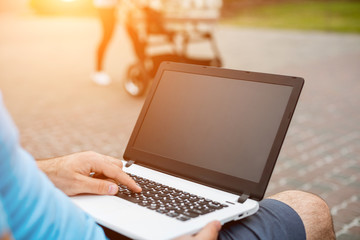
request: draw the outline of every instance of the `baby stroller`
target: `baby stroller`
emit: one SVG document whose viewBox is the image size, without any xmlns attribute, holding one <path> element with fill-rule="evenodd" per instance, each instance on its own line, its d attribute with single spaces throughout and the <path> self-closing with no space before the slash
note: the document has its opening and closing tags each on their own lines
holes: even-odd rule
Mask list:
<svg viewBox="0 0 360 240">
<path fill-rule="evenodd" d="M 132 42 L 137 60 L 128 68 L 124 82 L 124 87 L 127 93 L 133 96 L 142 96 L 146 91 L 150 81 L 153 79 L 159 66 L 162 61 L 169 61 L 221 67 L 222 63 L 218 49 L 213 36 L 213 29 L 219 17 L 222 4 L 221 0 L 150 0 L 146 1 L 132 1 L 132 6 L 128 11 L 125 22 L 126 30 Z M 212 53 L 212 57 L 197 57 L 191 56 L 189 49 L 189 45 L 195 43 L 203 42 L 208 41 Z"/>
</svg>

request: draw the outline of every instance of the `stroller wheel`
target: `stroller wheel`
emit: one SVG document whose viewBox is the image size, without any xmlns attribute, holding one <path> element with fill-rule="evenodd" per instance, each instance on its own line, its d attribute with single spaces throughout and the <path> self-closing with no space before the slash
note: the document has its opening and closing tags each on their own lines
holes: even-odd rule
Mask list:
<svg viewBox="0 0 360 240">
<path fill-rule="evenodd" d="M 131 95 L 132 96 L 142 96 L 145 92 L 147 84 L 147 79 L 146 74 L 139 64 L 134 64 L 129 67 L 127 74 L 127 76 L 124 82 L 124 87 L 127 93 Z"/>
</svg>

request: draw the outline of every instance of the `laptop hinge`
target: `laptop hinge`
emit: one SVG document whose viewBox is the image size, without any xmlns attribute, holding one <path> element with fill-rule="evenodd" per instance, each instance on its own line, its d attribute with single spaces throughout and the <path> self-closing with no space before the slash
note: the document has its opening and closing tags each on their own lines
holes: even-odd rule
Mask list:
<svg viewBox="0 0 360 240">
<path fill-rule="evenodd" d="M 249 198 L 250 194 L 246 193 L 244 193 L 240 195 L 238 199 L 239 204 L 240 203 L 243 203 Z"/>
<path fill-rule="evenodd" d="M 132 160 L 129 160 L 129 162 L 128 160 L 125 166 L 125 167 L 129 167 L 136 162 Z"/>
</svg>

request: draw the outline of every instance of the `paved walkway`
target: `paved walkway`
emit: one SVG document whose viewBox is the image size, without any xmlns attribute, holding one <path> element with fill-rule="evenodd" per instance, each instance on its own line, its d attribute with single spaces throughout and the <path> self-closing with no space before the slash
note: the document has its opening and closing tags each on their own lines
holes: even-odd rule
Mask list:
<svg viewBox="0 0 360 240">
<path fill-rule="evenodd" d="M 220 26 L 216 32 L 219 46 L 224 58 L 226 67 L 247 70 L 301 76 L 305 78 L 306 82 L 300 101 L 268 189 L 267 195 L 286 189 L 303 189 L 320 195 L 330 204 L 338 239 L 360 239 L 360 78 L 360 35 L 341 35 L 328 33 L 241 29 L 224 26 Z M 84 150 L 92 150 L 117 157 L 121 157 L 144 100 L 129 97 L 122 89 L 121 81 L 127 66 L 133 59 L 131 46 L 120 25 L 117 30 L 107 58 L 107 69 L 115 81 L 110 87 L 97 87 L 88 80 L 92 70 L 94 50 L 100 31 L 97 21 L 93 19 L 38 18 L 26 15 L 19 17 L 0 15 L 0 86 L 7 104 L 20 130 L 22 145 L 37 158 L 46 158 Z M 191 50 L 197 55 L 207 54 L 207 45 L 201 45 Z"/>
</svg>

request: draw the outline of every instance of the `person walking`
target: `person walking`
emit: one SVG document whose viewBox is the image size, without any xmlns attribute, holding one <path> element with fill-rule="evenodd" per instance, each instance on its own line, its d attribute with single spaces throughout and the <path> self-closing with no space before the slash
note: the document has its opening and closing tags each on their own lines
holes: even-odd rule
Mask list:
<svg viewBox="0 0 360 240">
<path fill-rule="evenodd" d="M 117 10 L 118 0 L 94 0 L 93 3 L 98 13 L 99 18 L 101 22 L 102 30 L 102 36 L 98 45 L 96 53 L 95 72 L 91 75 L 91 79 L 98 85 L 108 85 L 111 83 L 111 79 L 109 75 L 104 71 L 104 59 L 106 51 L 111 40 L 113 35 L 116 24 L 116 16 Z"/>
</svg>

